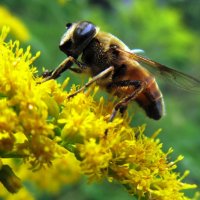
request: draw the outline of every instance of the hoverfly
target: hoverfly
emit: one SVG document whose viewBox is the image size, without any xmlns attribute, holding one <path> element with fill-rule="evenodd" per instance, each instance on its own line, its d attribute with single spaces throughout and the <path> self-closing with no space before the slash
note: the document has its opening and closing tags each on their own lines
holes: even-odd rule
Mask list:
<svg viewBox="0 0 200 200">
<path fill-rule="evenodd" d="M 149 118 L 156 120 L 160 119 L 164 113 L 164 103 L 162 94 L 154 77 L 148 70 L 141 65 L 141 63 L 147 64 L 161 74 L 173 80 L 182 87 L 189 90 L 194 90 L 200 88 L 200 81 L 193 77 L 178 71 L 170 68 L 132 52 L 123 42 L 112 34 L 100 31 L 100 28 L 96 26 L 92 23 L 87 21 L 81 21 L 74 23 L 68 23 L 66 26 L 66 30 L 60 42 L 60 50 L 64 52 L 68 57 L 54 70 L 43 75 L 45 81 L 51 79 L 55 79 L 60 76 L 61 73 L 68 69 L 78 73 L 86 73 L 93 77 L 92 79 L 81 88 L 69 97 L 72 97 L 90 85 L 95 82 L 101 87 L 105 89 L 108 92 L 120 98 L 120 100 L 114 107 L 110 119 L 111 122 L 119 110 L 122 114 L 130 102 L 134 100 L 143 108 Z M 71 67 L 75 63 L 79 67 Z M 81 56 L 80 61 L 76 59 Z"/>
</svg>

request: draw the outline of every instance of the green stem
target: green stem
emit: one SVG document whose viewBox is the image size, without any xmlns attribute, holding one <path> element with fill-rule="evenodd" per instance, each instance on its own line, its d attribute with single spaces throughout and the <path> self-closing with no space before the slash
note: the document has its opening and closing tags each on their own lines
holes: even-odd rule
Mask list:
<svg viewBox="0 0 200 200">
<path fill-rule="evenodd" d="M 3 158 L 24 158 L 28 156 L 25 154 L 20 153 L 16 152 L 11 152 L 9 153 L 3 153 L 1 154 L 0 152 L 0 157 Z"/>
</svg>

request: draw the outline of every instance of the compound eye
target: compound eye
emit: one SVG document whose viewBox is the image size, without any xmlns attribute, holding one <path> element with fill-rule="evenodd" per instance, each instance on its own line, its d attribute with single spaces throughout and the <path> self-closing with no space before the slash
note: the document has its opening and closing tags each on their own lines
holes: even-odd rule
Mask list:
<svg viewBox="0 0 200 200">
<path fill-rule="evenodd" d="M 66 26 L 67 30 L 68 29 L 72 26 L 72 23 L 67 23 Z"/>
<path fill-rule="evenodd" d="M 74 36 L 74 41 L 79 42 L 77 43 L 81 43 L 88 39 L 91 39 L 94 35 L 96 31 L 96 27 L 91 23 L 87 22 L 83 22 L 79 24 L 76 28 L 74 32 L 73 38 Z"/>
</svg>

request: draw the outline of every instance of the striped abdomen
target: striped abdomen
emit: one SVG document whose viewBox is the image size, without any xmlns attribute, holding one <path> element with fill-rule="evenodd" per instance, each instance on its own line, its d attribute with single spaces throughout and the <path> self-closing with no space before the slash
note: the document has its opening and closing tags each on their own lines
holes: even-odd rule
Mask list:
<svg viewBox="0 0 200 200">
<path fill-rule="evenodd" d="M 156 79 L 152 79 L 152 81 L 136 99 L 136 101 L 145 111 L 148 117 L 149 117 L 155 120 L 158 120 L 163 116 L 164 112 L 164 103 L 162 95 L 159 89 L 155 80 Z"/>
<path fill-rule="evenodd" d="M 120 70 L 120 72 L 116 71 L 114 75 L 114 82 L 116 81 L 129 80 L 136 80 L 145 81 L 147 84 L 143 91 L 137 96 L 135 100 L 145 111 L 148 117 L 153 118 L 151 119 L 157 120 L 161 118 L 163 116 L 164 112 L 164 104 L 162 94 L 160 91 L 158 86 L 155 80 L 146 69 L 142 68 L 139 64 L 134 65 L 131 63 L 132 66 L 123 65 L 123 70 Z M 113 88 L 110 92 L 119 97 L 122 98 L 129 95 L 134 92 L 135 88 L 132 86 L 128 86 L 130 87 L 121 87 Z"/>
</svg>

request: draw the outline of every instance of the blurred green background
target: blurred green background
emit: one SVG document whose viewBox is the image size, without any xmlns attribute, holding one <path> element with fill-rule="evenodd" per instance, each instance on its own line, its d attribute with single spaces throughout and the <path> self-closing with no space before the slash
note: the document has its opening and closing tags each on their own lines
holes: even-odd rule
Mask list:
<svg viewBox="0 0 200 200">
<path fill-rule="evenodd" d="M 81 20 L 87 20 L 91 21 L 97 25 L 103 30 L 111 33 L 118 37 L 128 45 L 131 49 L 138 48 L 145 50 L 145 56 L 159 62 L 200 78 L 200 1 L 196 0 L 120 0 L 113 1 L 109 0 L 27 0 L 10 1 L 12 0 L 1 0 L 0 4 L 8 8 L 12 14 L 20 18 L 25 24 L 31 35 L 30 40 L 22 44 L 24 46 L 31 44 L 33 53 L 40 51 L 42 54 L 35 64 L 40 67 L 40 73 L 42 68 L 52 69 L 58 65 L 65 57 L 58 47 L 61 37 L 64 32 L 66 23 Z M 164 81 L 158 78 L 159 84 L 163 93 L 166 105 L 166 116 L 159 121 L 154 121 L 147 118 L 141 109 L 134 104 L 129 107 L 129 112 L 134 114 L 132 121 L 132 126 L 147 124 L 146 134 L 150 136 L 155 131 L 161 127 L 163 131 L 159 136 L 163 145 L 164 150 L 167 151 L 169 147 L 173 147 L 174 152 L 169 159 L 174 159 L 181 154 L 186 158 L 178 164 L 178 171 L 182 172 L 188 169 L 191 173 L 186 179 L 187 182 L 200 184 L 200 158 L 199 154 L 200 148 L 200 95 L 183 91 L 168 83 L 169 79 Z M 119 184 L 99 183 L 91 185 L 87 185 L 86 180 L 82 180 L 81 182 L 73 185 L 64 187 L 58 195 L 54 196 L 41 192 L 36 195 L 37 199 L 63 199 L 92 200 L 109 199 L 116 200 L 125 199 L 123 200 L 133 199 Z M 83 84 L 84 79 L 78 75 L 71 72 L 66 72 L 58 79 L 62 82 L 66 76 L 71 76 L 70 84 Z M 193 191 L 187 195 L 193 196 Z"/>
</svg>

